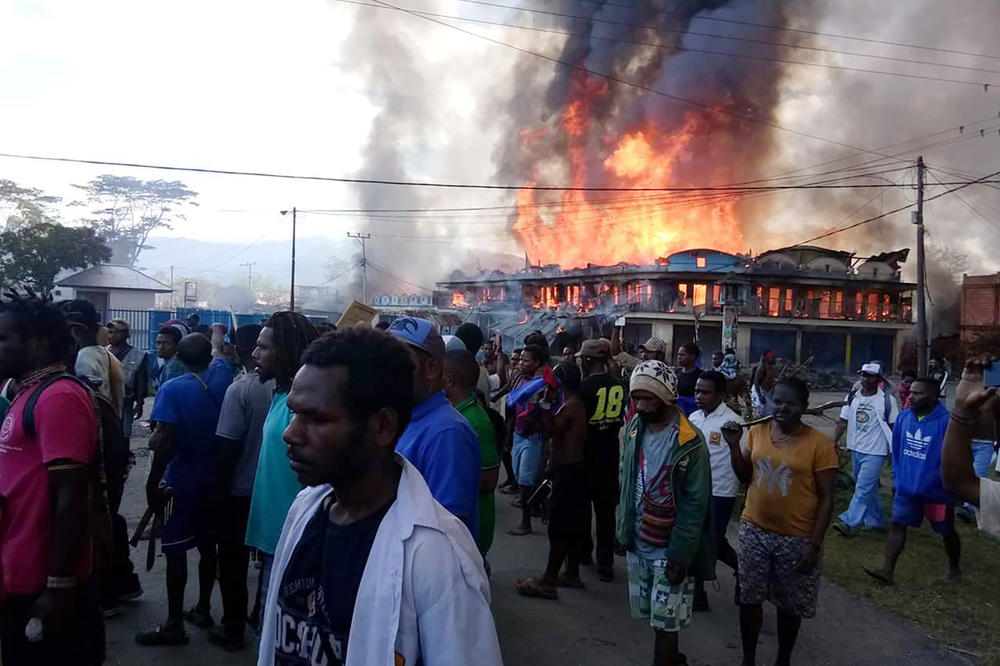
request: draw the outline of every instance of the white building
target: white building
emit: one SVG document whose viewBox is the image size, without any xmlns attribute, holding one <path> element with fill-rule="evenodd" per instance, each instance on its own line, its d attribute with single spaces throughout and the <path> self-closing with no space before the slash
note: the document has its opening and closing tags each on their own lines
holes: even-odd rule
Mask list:
<svg viewBox="0 0 1000 666">
<path fill-rule="evenodd" d="M 139 271 L 124 265 L 101 264 L 78 272 L 56 281 L 53 296 L 56 301 L 82 299 L 91 302 L 100 314 L 118 310 L 149 310 L 154 308 L 155 297 L 157 293 L 170 293 L 171 287 Z"/>
</svg>

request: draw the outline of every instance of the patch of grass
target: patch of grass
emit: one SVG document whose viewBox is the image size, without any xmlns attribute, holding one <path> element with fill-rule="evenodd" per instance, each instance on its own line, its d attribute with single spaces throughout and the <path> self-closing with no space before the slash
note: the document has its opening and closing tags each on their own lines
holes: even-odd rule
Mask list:
<svg viewBox="0 0 1000 666">
<path fill-rule="evenodd" d="M 927 524 L 918 529 L 909 528 L 906 546 L 899 560 L 895 573 L 895 586 L 883 586 L 865 574 L 861 567 L 879 568 L 883 561 L 886 533 L 864 531 L 845 539 L 831 530 L 825 541 L 823 572 L 827 579 L 914 622 L 936 641 L 981 655 L 977 662 L 984 664 L 1000 664 L 1000 645 L 996 639 L 996 628 L 1000 626 L 1000 593 L 997 588 L 997 574 L 1000 567 L 1000 540 L 978 532 L 975 526 L 957 521 L 962 545 L 963 582 L 952 584 L 944 581 L 948 564 L 941 537 L 933 532 Z M 883 471 L 880 497 L 887 520 L 891 514 L 891 476 L 887 466 Z M 853 489 L 837 489 L 834 519 L 849 505 Z"/>
</svg>

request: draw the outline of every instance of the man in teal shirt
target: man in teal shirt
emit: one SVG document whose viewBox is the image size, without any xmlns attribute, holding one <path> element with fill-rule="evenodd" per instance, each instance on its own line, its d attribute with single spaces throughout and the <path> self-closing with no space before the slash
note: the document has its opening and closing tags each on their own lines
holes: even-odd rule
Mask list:
<svg viewBox="0 0 1000 666">
<path fill-rule="evenodd" d="M 294 377 L 300 366 L 299 360 L 309 344 L 319 336 L 316 327 L 300 314 L 286 311 L 273 314 L 263 325 L 253 355 L 260 382 L 275 380 L 275 389 L 268 414 L 263 427 L 263 434 L 251 500 L 246 539 L 247 545 L 260 551 L 263 564 L 257 595 L 251 617 L 253 626 L 259 627 L 260 603 L 266 596 L 271 565 L 283 525 L 289 509 L 301 487 L 288 461 L 283 433 L 293 417 L 287 406 L 288 393 Z"/>
<path fill-rule="evenodd" d="M 479 376 L 479 367 L 472 353 L 464 349 L 446 352 L 443 379 L 446 396 L 458 412 L 469 422 L 478 439 L 481 455 L 481 472 L 478 505 L 479 509 L 478 532 L 475 536 L 480 552 L 485 556 L 493 542 L 495 522 L 495 499 L 494 492 L 498 479 L 500 461 L 496 445 L 496 434 L 488 415 L 477 399 L 473 391 Z"/>
</svg>

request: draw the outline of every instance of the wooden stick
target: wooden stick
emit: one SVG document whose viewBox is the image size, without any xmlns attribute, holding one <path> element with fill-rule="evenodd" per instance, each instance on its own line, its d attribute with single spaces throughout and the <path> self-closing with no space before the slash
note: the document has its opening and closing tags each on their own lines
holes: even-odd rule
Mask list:
<svg viewBox="0 0 1000 666">
<path fill-rule="evenodd" d="M 846 404 L 845 401 L 831 401 L 812 408 L 805 409 L 803 414 L 818 416 L 825 416 L 824 411 L 830 409 L 843 407 Z M 758 424 L 767 422 L 773 419 L 773 415 L 769 415 L 761 418 L 751 420 L 741 424 L 744 427 L 750 427 Z"/>
</svg>

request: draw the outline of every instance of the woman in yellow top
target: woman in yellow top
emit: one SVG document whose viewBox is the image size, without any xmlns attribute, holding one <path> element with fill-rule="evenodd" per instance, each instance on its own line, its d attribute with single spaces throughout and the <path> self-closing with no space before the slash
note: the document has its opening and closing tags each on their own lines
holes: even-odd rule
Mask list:
<svg viewBox="0 0 1000 666">
<path fill-rule="evenodd" d="M 730 421 L 722 429 L 730 450 L 733 467 L 739 480 L 748 486 L 746 502 L 739 529 L 737 602 L 740 606 L 740 625 L 745 666 L 755 664 L 756 649 L 763 618 L 762 603 L 766 598 L 777 606 L 778 653 L 775 665 L 788 665 L 802 619 L 814 617 L 820 576 L 819 566 L 823 540 L 831 519 L 838 461 L 834 446 L 829 438 L 800 420 L 810 397 L 805 383 L 795 377 L 777 382 L 773 391 L 774 420 L 750 428 L 745 451 L 740 448 L 741 425 Z"/>
</svg>

